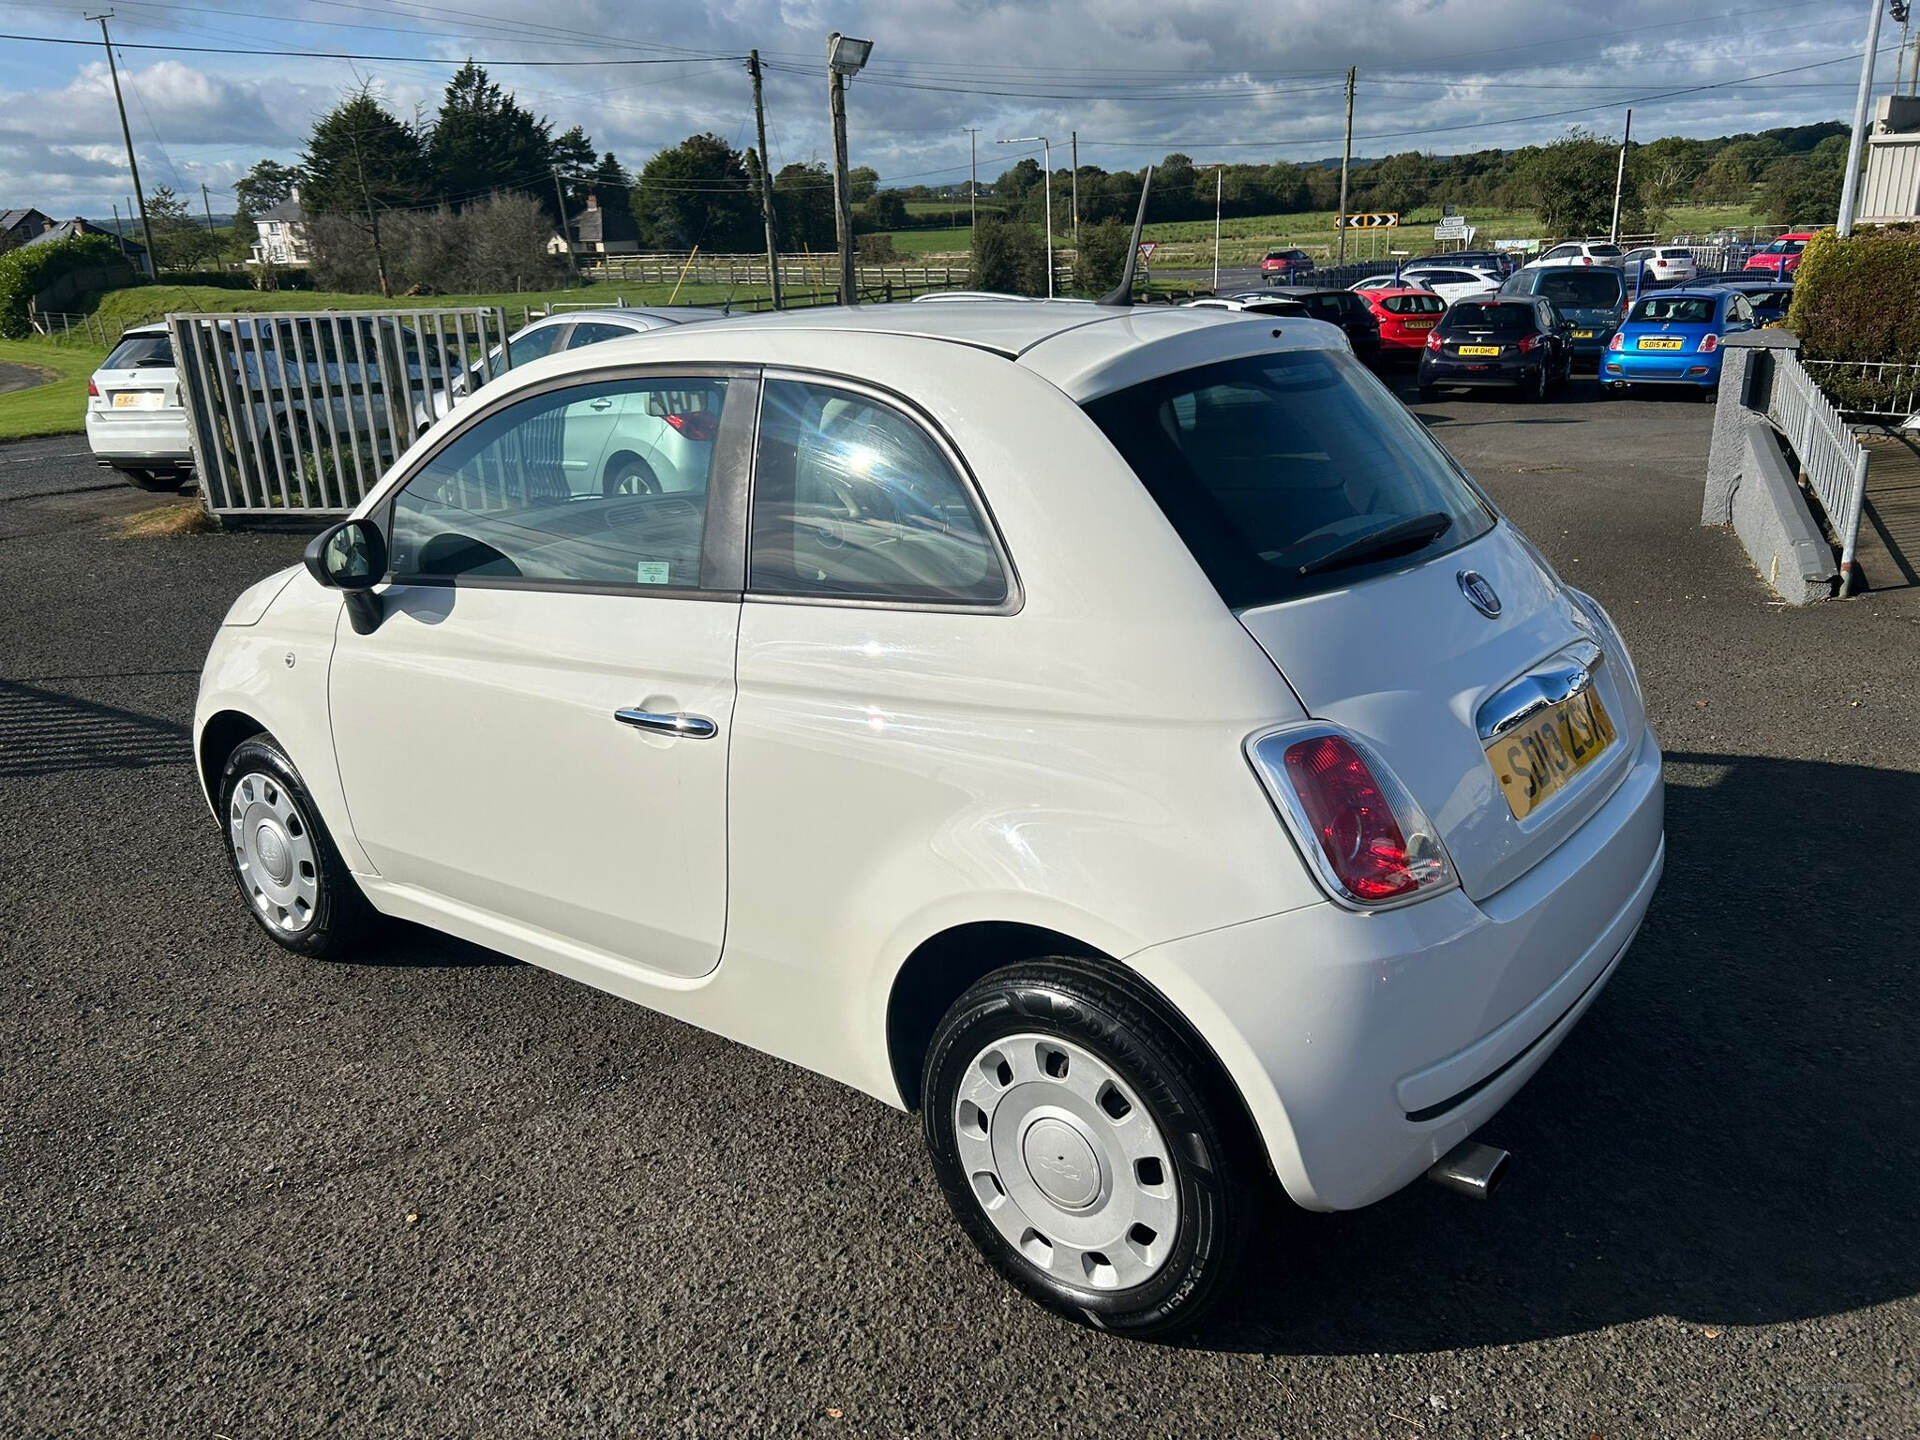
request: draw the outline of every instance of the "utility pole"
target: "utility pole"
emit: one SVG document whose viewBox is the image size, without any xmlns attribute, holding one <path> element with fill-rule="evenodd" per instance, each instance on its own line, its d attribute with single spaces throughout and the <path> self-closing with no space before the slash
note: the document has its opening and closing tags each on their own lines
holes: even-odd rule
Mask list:
<svg viewBox="0 0 1920 1440">
<path fill-rule="evenodd" d="M 209 235 L 215 234 L 215 226 L 211 212 L 207 185 L 203 181 L 200 186 L 203 199 L 203 208 L 206 218 Z"/>
<path fill-rule="evenodd" d="M 1630 108 L 1626 111 L 1625 125 L 1617 163 L 1616 184 L 1609 235 L 1610 243 L 1618 246 L 1620 233 L 1620 219 L 1624 179 L 1624 173 L 1631 133 L 1631 120 L 1632 112 Z"/>
<path fill-rule="evenodd" d="M 1836 227 L 1837 234 L 1844 239 L 1853 231 L 1860 167 L 1877 52 L 1883 0 L 1871 0 L 1869 23 L 1858 88 L 1847 162 Z"/>
<path fill-rule="evenodd" d="M 1219 287 L 1221 224 L 1224 165 L 1216 167 L 1216 221 L 1214 242 L 1213 291 L 1217 294 Z"/>
<path fill-rule="evenodd" d="M 1335 220 L 1338 230 L 1338 245 L 1337 264 L 1344 265 L 1346 256 L 1346 228 L 1345 221 L 1348 203 L 1348 186 L 1351 149 L 1354 96 L 1357 67 L 1350 67 L 1347 77 L 1346 100 L 1345 137 L 1343 144 L 1339 204 L 1339 213 Z"/>
<path fill-rule="evenodd" d="M 776 244 L 776 225 L 771 176 L 767 145 L 762 86 L 762 73 L 758 49 L 754 48 L 749 51 L 748 68 L 751 79 L 759 151 L 760 197 L 768 262 L 772 309 L 779 310 L 784 305 Z"/>
<path fill-rule="evenodd" d="M 977 228 L 977 141 L 978 127 L 964 127 L 970 138 L 970 186 L 969 190 L 970 232 Z"/>
<path fill-rule="evenodd" d="M 580 272 L 568 215 L 567 204 L 559 171 L 556 167 L 551 172 L 554 183 L 560 222 L 559 233 L 568 257 L 572 275 L 576 285 L 580 280 Z"/>
<path fill-rule="evenodd" d="M 110 75 L 118 109 L 134 192 L 148 255 L 147 267 L 150 276 L 157 279 L 157 257 L 138 172 L 135 153 L 117 74 L 117 68 L 107 23 L 114 13 L 110 11 L 101 15 L 85 17 L 99 23 L 109 64 Z"/>
<path fill-rule="evenodd" d="M 871 50 L 871 42 L 853 40 L 834 31 L 828 38 L 830 94 L 830 115 L 834 160 L 834 198 L 839 267 L 839 300 L 844 306 L 857 303 L 857 283 L 854 260 L 844 86 L 845 77 L 859 72 Z"/>
<path fill-rule="evenodd" d="M 1072 166 L 1071 183 L 1071 222 L 1074 245 L 1078 246 L 1080 238 L 1080 222 L 1078 210 L 1077 195 L 1078 162 L 1077 157 L 1077 130 L 1070 132 L 1071 142 L 1071 162 Z"/>
</svg>

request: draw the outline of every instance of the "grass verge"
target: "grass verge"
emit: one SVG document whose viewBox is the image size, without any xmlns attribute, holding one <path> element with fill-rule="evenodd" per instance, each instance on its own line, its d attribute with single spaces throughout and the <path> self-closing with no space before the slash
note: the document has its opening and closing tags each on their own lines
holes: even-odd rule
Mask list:
<svg viewBox="0 0 1920 1440">
<path fill-rule="evenodd" d="M 219 527 L 196 497 L 170 502 L 122 518 L 114 524 L 113 531 L 118 539 L 161 539 L 212 531 Z"/>
<path fill-rule="evenodd" d="M 106 350 L 98 346 L 40 340 L 0 340 L 0 363 L 27 366 L 49 376 L 46 383 L 0 395 L 0 440 L 80 432 L 84 427 L 85 390 L 88 379 L 105 359 Z"/>
</svg>

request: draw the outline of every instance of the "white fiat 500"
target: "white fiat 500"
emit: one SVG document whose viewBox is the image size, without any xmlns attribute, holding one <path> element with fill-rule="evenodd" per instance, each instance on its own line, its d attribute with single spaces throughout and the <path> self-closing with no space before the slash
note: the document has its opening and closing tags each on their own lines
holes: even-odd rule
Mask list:
<svg viewBox="0 0 1920 1440">
<path fill-rule="evenodd" d="M 251 914 L 287 950 L 332 958 L 377 949 L 376 916 L 402 916 L 564 973 L 917 1110 L 947 1200 L 992 1264 L 1030 1295 L 1103 1327 L 1144 1335 L 1193 1322 L 1227 1287 L 1269 1181 L 1310 1211 L 1367 1206 L 1430 1171 L 1464 1189 L 1490 1187 L 1504 1154 L 1469 1139 L 1549 1057 L 1618 966 L 1655 890 L 1664 854 L 1661 766 L 1630 657 L 1601 606 L 1568 586 L 1324 324 L 1199 310 L 984 301 L 721 319 L 517 366 L 404 455 L 360 509 L 232 606 L 205 665 L 194 726 L 200 772 Z M 639 491 L 609 483 L 636 434 L 686 437 L 671 484 Z"/>
</svg>

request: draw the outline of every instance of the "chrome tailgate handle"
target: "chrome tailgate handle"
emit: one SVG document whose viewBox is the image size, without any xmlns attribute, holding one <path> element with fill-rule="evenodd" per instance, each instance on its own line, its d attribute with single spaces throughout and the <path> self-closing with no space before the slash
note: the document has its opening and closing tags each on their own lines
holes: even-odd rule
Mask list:
<svg viewBox="0 0 1920 1440">
<path fill-rule="evenodd" d="M 1580 641 L 1501 689 L 1483 703 L 1476 716 L 1478 733 L 1483 744 L 1522 724 L 1536 714 L 1587 689 L 1603 656 L 1599 646 L 1589 641 Z"/>
<path fill-rule="evenodd" d="M 659 713 L 633 708 L 625 708 L 614 711 L 614 718 L 621 723 L 652 732 L 697 739 L 712 738 L 717 734 L 717 725 L 707 717 L 685 713 Z"/>
</svg>

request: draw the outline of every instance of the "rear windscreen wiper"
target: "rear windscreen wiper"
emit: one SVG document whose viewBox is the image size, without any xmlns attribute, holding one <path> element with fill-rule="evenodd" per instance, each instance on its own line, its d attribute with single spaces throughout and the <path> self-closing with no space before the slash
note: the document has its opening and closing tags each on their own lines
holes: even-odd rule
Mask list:
<svg viewBox="0 0 1920 1440">
<path fill-rule="evenodd" d="M 1399 552 L 1416 550 L 1430 543 L 1452 527 L 1452 518 L 1444 513 L 1432 512 L 1396 522 L 1381 529 L 1361 535 L 1298 567 L 1300 576 L 1307 576 L 1387 557 Z"/>
</svg>

